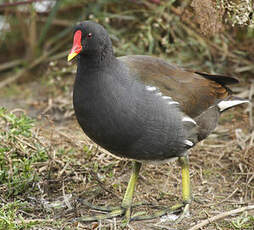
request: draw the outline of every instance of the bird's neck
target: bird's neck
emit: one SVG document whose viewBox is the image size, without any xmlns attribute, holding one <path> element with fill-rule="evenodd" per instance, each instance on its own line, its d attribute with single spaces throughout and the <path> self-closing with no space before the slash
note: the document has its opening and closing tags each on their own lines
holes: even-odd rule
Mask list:
<svg viewBox="0 0 254 230">
<path fill-rule="evenodd" d="M 89 53 L 83 54 L 85 55 L 80 55 L 80 57 L 78 61 L 78 65 L 83 71 L 92 70 L 96 69 L 110 66 L 115 63 L 116 59 L 113 52 L 113 49 L 108 47 L 104 49 L 97 52 L 96 51 Z"/>
</svg>

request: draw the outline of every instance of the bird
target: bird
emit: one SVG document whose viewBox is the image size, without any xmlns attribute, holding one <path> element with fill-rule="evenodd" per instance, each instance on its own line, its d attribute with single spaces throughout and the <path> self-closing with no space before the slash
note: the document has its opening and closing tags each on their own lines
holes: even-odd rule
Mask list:
<svg viewBox="0 0 254 230">
<path fill-rule="evenodd" d="M 68 57 L 68 62 L 77 58 L 77 70 L 73 92 L 73 106 L 77 120 L 86 135 L 99 145 L 118 157 L 132 159 L 132 173 L 123 199 L 119 209 L 111 211 L 110 215 L 105 215 L 105 217 L 123 216 L 127 222 L 132 220 L 131 212 L 133 196 L 140 169 L 143 162 L 162 162 L 178 158 L 182 171 L 182 204 L 173 206 L 171 210 L 182 208 L 185 212 L 189 206 L 192 200 L 189 170 L 189 149 L 193 148 L 196 144 L 207 137 L 216 127 L 221 113 L 235 106 L 248 102 L 249 101 L 234 96 L 228 85 L 240 82 L 235 78 L 222 75 L 213 75 L 197 71 L 187 70 L 157 57 L 142 55 L 131 55 L 119 57 L 115 56 L 110 36 L 103 26 L 93 21 L 84 21 L 75 26 L 73 33 L 73 45 Z"/>
</svg>

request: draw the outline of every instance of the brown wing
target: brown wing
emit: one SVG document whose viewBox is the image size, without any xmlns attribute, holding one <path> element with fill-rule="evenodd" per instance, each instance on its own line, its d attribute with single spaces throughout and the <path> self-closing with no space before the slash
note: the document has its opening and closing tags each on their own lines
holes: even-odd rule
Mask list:
<svg viewBox="0 0 254 230">
<path fill-rule="evenodd" d="M 134 55 L 132 56 L 128 56 L 120 57 L 119 60 L 125 63 L 137 78 L 146 84 L 146 85 L 155 86 L 160 89 L 161 93 L 164 95 L 169 96 L 180 103 L 181 109 L 188 115 L 193 118 L 197 117 L 199 115 L 204 111 L 221 100 L 228 97 L 231 92 L 225 85 L 229 83 L 235 83 L 238 81 L 233 78 L 224 76 L 222 77 L 215 75 L 211 75 L 203 73 L 198 73 L 187 71 L 176 66 L 169 64 L 161 59 L 148 56 Z"/>
</svg>

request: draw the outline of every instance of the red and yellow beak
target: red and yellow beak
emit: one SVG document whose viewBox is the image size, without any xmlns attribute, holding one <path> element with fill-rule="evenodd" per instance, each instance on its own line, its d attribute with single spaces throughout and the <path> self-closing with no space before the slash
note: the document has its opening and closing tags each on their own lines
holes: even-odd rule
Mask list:
<svg viewBox="0 0 254 230">
<path fill-rule="evenodd" d="M 77 30 L 74 35 L 73 41 L 73 45 L 71 50 L 68 56 L 68 61 L 70 61 L 80 53 L 82 49 L 81 40 L 82 34 L 81 30 Z"/>
</svg>

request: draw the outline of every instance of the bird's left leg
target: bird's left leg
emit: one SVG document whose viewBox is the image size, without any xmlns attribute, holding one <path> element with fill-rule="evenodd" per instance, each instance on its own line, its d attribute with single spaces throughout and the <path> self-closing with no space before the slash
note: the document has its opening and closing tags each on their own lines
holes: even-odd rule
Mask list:
<svg viewBox="0 0 254 230">
<path fill-rule="evenodd" d="M 109 213 L 92 216 L 85 216 L 77 219 L 77 220 L 82 221 L 91 221 L 107 219 L 113 218 L 119 216 L 125 215 L 125 222 L 127 223 L 130 221 L 131 217 L 131 211 L 133 196 L 136 184 L 140 169 L 142 164 L 140 162 L 134 161 L 133 162 L 132 167 L 132 171 L 130 179 L 123 199 L 120 207 L 104 207 L 92 205 L 86 202 L 82 202 L 85 204 L 89 207 L 98 210 L 107 212 Z M 134 206 L 138 206 L 143 204 L 135 204 L 137 205 L 132 205 Z"/>
</svg>

